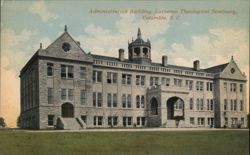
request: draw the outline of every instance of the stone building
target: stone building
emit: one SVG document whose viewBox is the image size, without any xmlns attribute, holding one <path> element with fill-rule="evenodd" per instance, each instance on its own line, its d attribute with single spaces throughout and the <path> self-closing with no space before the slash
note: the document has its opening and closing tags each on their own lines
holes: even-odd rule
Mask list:
<svg viewBox="0 0 250 155">
<path fill-rule="evenodd" d="M 228 63 L 204 69 L 200 68 L 200 64 L 199 60 L 193 62 L 193 67 L 185 67 L 168 64 L 168 56 L 162 56 L 162 63 L 155 63 L 151 61 L 151 55 L 155 53 L 151 49 L 151 41 L 143 41 L 140 29 L 138 29 L 137 38 L 128 44 L 128 59 L 125 59 L 125 49 L 118 49 L 118 57 L 114 57 L 98 55 L 87 53 L 81 48 L 80 43 L 74 40 L 67 31 L 67 27 L 65 27 L 65 32 L 60 36 L 50 45 L 46 49 L 42 49 L 42 45 L 22 69 L 20 74 L 21 88 L 21 128 L 46 129 L 76 129 L 106 127 L 200 127 L 246 127 L 247 123 L 246 77 L 240 70 L 233 58 Z"/>
</svg>

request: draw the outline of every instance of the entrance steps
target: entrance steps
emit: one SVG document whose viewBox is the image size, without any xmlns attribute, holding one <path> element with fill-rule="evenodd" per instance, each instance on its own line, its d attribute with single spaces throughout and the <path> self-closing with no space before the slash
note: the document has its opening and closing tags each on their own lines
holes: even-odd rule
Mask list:
<svg viewBox="0 0 250 155">
<path fill-rule="evenodd" d="M 64 118 L 60 117 L 59 120 L 60 118 L 61 126 L 59 128 L 66 130 L 81 130 L 86 128 L 86 125 L 81 119 L 77 118 Z"/>
</svg>

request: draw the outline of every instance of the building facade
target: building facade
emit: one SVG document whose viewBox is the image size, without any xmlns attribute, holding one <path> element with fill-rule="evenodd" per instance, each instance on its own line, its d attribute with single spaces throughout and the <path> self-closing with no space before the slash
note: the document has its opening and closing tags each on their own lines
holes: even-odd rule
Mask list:
<svg viewBox="0 0 250 155">
<path fill-rule="evenodd" d="M 125 49 L 118 49 L 118 57 L 113 57 L 98 55 L 87 53 L 80 47 L 80 43 L 74 40 L 67 31 L 65 26 L 65 32 L 44 50 L 42 45 L 22 69 L 20 73 L 21 89 L 21 128 L 44 129 L 77 129 L 107 127 L 247 127 L 247 122 L 246 77 L 242 73 L 233 59 L 233 57 L 228 63 L 204 69 L 200 69 L 200 63 L 198 60 L 193 62 L 193 67 L 185 67 L 168 64 L 168 56 L 162 56 L 162 63 L 155 63 L 151 61 L 151 54 L 155 54 L 151 49 L 151 41 L 143 41 L 140 29 L 138 29 L 137 38 L 128 44 L 128 59 L 125 59 Z"/>
</svg>

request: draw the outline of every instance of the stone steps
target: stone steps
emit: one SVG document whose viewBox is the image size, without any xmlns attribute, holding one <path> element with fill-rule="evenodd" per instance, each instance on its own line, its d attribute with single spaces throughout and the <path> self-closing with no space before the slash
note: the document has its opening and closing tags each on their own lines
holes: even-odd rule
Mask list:
<svg viewBox="0 0 250 155">
<path fill-rule="evenodd" d="M 84 128 L 82 127 L 81 126 L 78 122 L 76 118 L 62 118 L 63 120 L 64 129 L 67 130 L 80 130 Z"/>
</svg>

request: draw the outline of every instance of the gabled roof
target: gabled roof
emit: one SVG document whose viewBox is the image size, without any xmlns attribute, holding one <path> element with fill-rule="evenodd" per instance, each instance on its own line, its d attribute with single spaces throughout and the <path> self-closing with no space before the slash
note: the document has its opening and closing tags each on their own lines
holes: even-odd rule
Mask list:
<svg viewBox="0 0 250 155">
<path fill-rule="evenodd" d="M 205 69 L 206 72 L 213 73 L 218 73 L 223 71 L 229 63 L 226 63 L 224 64 L 212 67 Z"/>
</svg>

